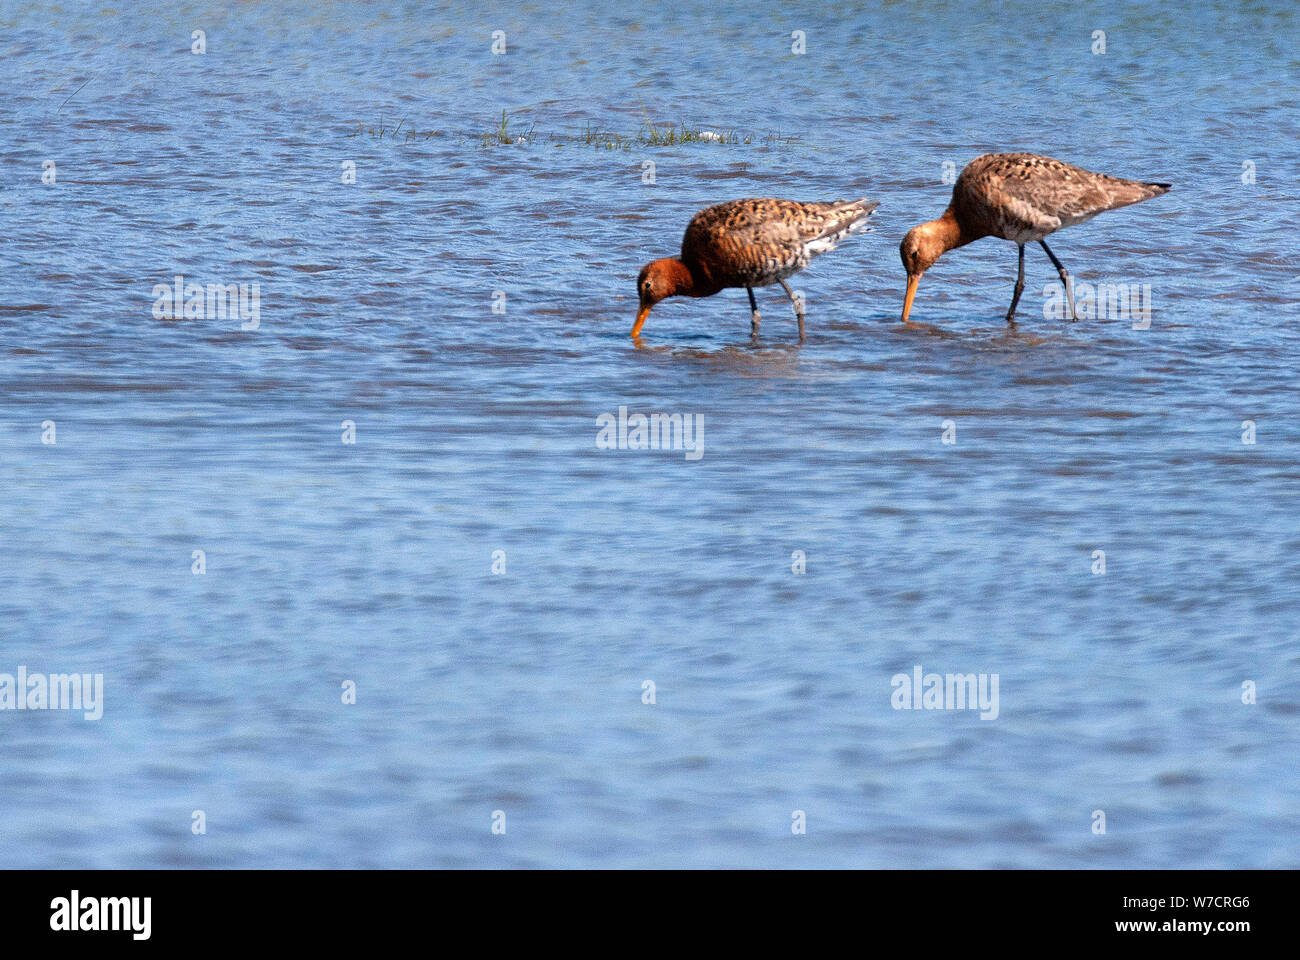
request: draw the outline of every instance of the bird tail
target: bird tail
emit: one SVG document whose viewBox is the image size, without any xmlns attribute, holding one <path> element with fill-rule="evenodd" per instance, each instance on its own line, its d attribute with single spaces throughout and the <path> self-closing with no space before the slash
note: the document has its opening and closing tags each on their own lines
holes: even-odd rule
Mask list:
<svg viewBox="0 0 1300 960">
<path fill-rule="evenodd" d="M 1105 210 L 1115 209 L 1143 201 L 1166 193 L 1172 188 L 1170 184 L 1115 178 L 1108 178 L 1100 182 L 1101 190 L 1106 202 L 1085 213 L 1087 219 Z"/>
<path fill-rule="evenodd" d="M 852 201 L 838 200 L 828 205 L 832 217 L 821 234 L 821 238 L 837 238 L 868 230 L 868 218 L 879 206 L 879 202 L 863 198 Z"/>
</svg>

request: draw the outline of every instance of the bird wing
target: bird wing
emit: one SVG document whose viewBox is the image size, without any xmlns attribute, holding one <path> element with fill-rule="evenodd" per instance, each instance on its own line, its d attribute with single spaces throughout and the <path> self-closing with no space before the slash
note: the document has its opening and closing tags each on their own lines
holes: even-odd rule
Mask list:
<svg viewBox="0 0 1300 960">
<path fill-rule="evenodd" d="M 702 210 L 692 219 L 683 238 L 682 258 L 685 262 L 702 265 L 714 279 L 727 285 L 759 285 L 773 281 L 772 277 L 800 258 L 806 241 L 799 228 L 797 209 L 800 205 L 792 201 L 766 198 L 732 201 Z"/>
<path fill-rule="evenodd" d="M 1032 154 L 996 154 L 978 158 L 963 171 L 963 179 L 970 173 L 970 186 L 1003 225 L 1042 234 L 1085 221 L 1102 212 L 1143 200 L 1163 192 L 1159 185 L 1118 178 L 1094 172 L 1048 157 Z"/>
<path fill-rule="evenodd" d="M 813 257 L 834 247 L 846 236 L 864 228 L 866 219 L 878 204 L 868 201 L 806 203 L 774 198 L 760 198 L 733 201 L 703 210 L 693 218 L 683 239 L 682 256 L 687 263 L 703 264 L 713 278 L 729 285 L 759 285 L 771 283 L 806 266 Z"/>
</svg>

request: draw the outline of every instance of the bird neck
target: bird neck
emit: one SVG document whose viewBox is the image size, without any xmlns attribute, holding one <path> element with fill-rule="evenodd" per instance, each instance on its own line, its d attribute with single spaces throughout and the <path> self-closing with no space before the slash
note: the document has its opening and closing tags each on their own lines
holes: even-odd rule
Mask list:
<svg viewBox="0 0 1300 960">
<path fill-rule="evenodd" d="M 660 274 L 664 279 L 670 291 L 669 296 L 703 297 L 716 293 L 719 288 L 702 270 L 698 276 L 683 260 L 676 258 L 667 258 L 661 262 Z"/>
<path fill-rule="evenodd" d="M 953 209 L 949 207 L 939 219 L 929 222 L 927 232 L 937 240 L 944 253 L 979 239 L 983 234 L 965 227 L 957 217 Z"/>
</svg>

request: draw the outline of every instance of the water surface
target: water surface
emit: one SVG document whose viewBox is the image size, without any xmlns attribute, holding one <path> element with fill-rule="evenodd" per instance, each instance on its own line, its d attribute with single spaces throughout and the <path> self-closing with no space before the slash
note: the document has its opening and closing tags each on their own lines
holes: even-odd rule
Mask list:
<svg viewBox="0 0 1300 960">
<path fill-rule="evenodd" d="M 27 867 L 516 866 L 1255 867 L 1300 865 L 1297 600 L 1300 572 L 1296 181 L 1299 157 L 1295 5 L 1210 3 L 1185 12 L 1142 4 L 897 4 L 850 13 L 820 4 L 508 4 L 48 5 L 8 0 L 0 8 L 0 669 L 104 674 L 105 716 L 0 711 L 0 863 Z M 944 164 L 1023 148 L 1107 172 L 1175 183 L 1173 193 L 1062 233 L 1052 246 L 1081 281 L 1151 284 L 1153 321 L 1043 319 L 1050 264 L 1034 250 L 1018 327 L 1002 324 L 1014 276 L 1014 246 L 989 239 L 949 255 L 923 279 L 911 330 L 901 328 L 900 237 L 945 207 Z M 764 340 L 753 348 L 743 291 L 656 307 L 638 349 L 629 339 L 639 266 L 676 250 L 688 217 L 705 204 L 747 195 L 879 198 L 876 226 L 795 278 L 808 303 L 809 341 L 801 348 L 780 288 L 760 290 Z M 1000 713 L 893 710 L 891 677 L 923 669 L 999 675 Z M 596 448 L 596 417 L 619 409 L 703 416 L 705 455 Z M 258 329 L 230 318 L 154 319 L 154 288 L 179 274 L 201 283 L 259 283 Z M 633 139 L 646 120 L 721 133 L 727 141 L 605 149 L 580 142 L 589 130 Z"/>
</svg>

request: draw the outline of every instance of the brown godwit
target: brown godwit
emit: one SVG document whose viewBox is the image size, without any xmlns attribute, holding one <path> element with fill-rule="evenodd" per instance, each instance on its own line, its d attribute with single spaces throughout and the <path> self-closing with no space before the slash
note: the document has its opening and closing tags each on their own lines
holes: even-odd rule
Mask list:
<svg viewBox="0 0 1300 960">
<path fill-rule="evenodd" d="M 1024 244 L 1037 241 L 1055 266 L 1065 287 L 1072 319 L 1077 319 L 1069 274 L 1043 239 L 1061 228 L 1081 223 L 1104 211 L 1126 206 L 1167 192 L 1171 185 L 1123 179 L 1093 172 L 1044 156 L 1026 153 L 984 154 L 969 163 L 955 182 L 951 203 L 940 218 L 917 226 L 907 233 L 900 246 L 900 254 L 908 276 L 902 318 L 906 324 L 921 276 L 943 253 L 989 235 L 1017 243 L 1019 266 L 1013 297 L 1006 319 L 1011 324 L 1024 286 Z"/>
<path fill-rule="evenodd" d="M 843 238 L 865 229 L 867 219 L 879 204 L 866 200 L 802 203 L 785 199 L 757 198 L 730 201 L 704 209 L 692 218 L 683 238 L 680 258 L 666 258 L 653 261 L 641 269 L 637 282 L 640 306 L 630 336 L 637 338 L 653 305 L 670 296 L 706 297 L 730 287 L 746 287 L 752 311 L 751 334 L 757 340 L 760 318 L 752 287 L 780 283 L 794 306 L 801 343 L 805 337 L 803 306 L 784 279 L 807 266 L 813 258 L 836 247 Z"/>
</svg>

